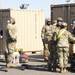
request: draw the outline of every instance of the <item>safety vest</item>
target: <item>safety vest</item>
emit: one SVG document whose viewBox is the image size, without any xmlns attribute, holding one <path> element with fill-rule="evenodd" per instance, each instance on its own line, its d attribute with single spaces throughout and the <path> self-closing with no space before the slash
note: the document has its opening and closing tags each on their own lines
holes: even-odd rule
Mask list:
<svg viewBox="0 0 75 75">
<path fill-rule="evenodd" d="M 63 34 L 65 30 L 62 31 L 62 32 L 57 35 L 57 39 L 60 39 L 61 35 Z"/>
</svg>

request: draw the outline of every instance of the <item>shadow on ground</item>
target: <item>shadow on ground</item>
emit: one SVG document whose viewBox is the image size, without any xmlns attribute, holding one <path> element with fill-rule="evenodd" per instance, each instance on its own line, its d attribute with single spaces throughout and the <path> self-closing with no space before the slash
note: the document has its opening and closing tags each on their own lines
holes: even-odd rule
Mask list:
<svg viewBox="0 0 75 75">
<path fill-rule="evenodd" d="M 44 62 L 43 55 L 42 54 L 38 54 L 38 55 L 37 54 L 29 55 L 29 60 L 28 63 L 24 63 L 25 68 L 29 70 L 36 70 L 36 71 L 47 71 L 47 72 L 50 72 L 47 67 L 47 62 Z M 6 72 L 7 71 L 6 65 L 5 64 L 1 64 L 1 63 L 5 63 L 5 61 L 2 60 L 0 60 L 0 62 L 1 62 L 0 65 L 1 68 L 0 68 L 0 71 L 3 71 Z M 69 71 L 73 73 L 75 73 L 75 70 L 72 70 L 70 67 L 67 68 L 69 72 Z M 13 69 L 17 69 L 20 70 L 21 69 L 16 67 L 16 68 Z M 52 70 L 51 72 L 53 72 Z M 58 73 L 58 72 L 55 72 Z M 38 63 L 40 63 L 38 64 Z M 21 63 L 22 64 L 22 63 Z M 34 63 L 35 63 L 35 64 Z M 40 64 L 40 65 L 39 65 Z"/>
<path fill-rule="evenodd" d="M 38 55 L 34 54 L 36 55 L 29 55 L 29 61 L 34 62 L 44 62 L 43 55 L 41 54 L 42 55 Z"/>
</svg>

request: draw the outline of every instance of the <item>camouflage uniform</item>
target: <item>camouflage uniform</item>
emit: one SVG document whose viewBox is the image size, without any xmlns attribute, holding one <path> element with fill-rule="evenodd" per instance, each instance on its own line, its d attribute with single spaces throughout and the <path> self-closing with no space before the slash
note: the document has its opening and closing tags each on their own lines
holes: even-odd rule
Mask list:
<svg viewBox="0 0 75 75">
<path fill-rule="evenodd" d="M 52 36 L 51 31 L 51 27 L 53 26 L 49 25 L 44 25 L 41 32 L 41 37 L 43 42 L 44 50 L 44 59 L 48 60 L 48 57 L 50 53 L 49 50 L 50 44 L 50 40 Z"/>
<path fill-rule="evenodd" d="M 52 40 L 51 45 L 51 49 L 50 47 L 51 50 L 50 51 L 51 55 L 50 53 L 49 58 L 47 65 L 48 65 L 48 69 L 51 70 L 52 67 L 55 71 L 56 70 L 57 62 L 57 50 L 56 43 L 55 39 L 56 41 L 55 35 L 59 30 L 60 29 L 60 25 L 59 22 L 63 20 L 62 19 L 61 17 L 58 17 L 57 20 L 54 20 L 54 24 L 52 26 L 52 37 L 51 42 Z"/>
<path fill-rule="evenodd" d="M 53 67 L 55 71 L 58 65 L 58 61 L 57 50 L 57 46 L 56 48 L 57 43 L 56 39 L 55 34 L 58 33 L 59 29 L 60 31 L 60 26 L 59 28 L 57 27 L 56 26 L 55 32 L 53 34 L 53 43 L 54 41 L 53 48 Z"/>
<path fill-rule="evenodd" d="M 58 32 L 56 36 L 57 40 L 57 46 L 58 60 L 59 66 L 61 70 L 61 73 L 66 72 L 66 68 L 68 64 L 68 60 L 69 52 L 69 43 L 68 39 L 74 40 L 74 39 L 70 32 L 65 29 L 66 26 L 67 28 L 67 23 L 63 22 L 62 25 L 65 27 L 58 31 Z"/>
<path fill-rule="evenodd" d="M 56 34 L 59 30 L 59 28 L 55 25 L 53 25 L 53 30 L 52 28 L 53 32 L 52 30 L 53 34 L 51 42 L 50 51 L 49 59 L 47 65 L 48 63 L 48 68 L 51 70 L 50 68 L 56 68 L 57 62 L 56 63 L 57 57 L 57 52 L 56 41 L 53 39 L 57 39 L 55 37 L 55 32 Z"/>
<path fill-rule="evenodd" d="M 8 58 L 8 63 L 12 61 L 13 53 L 16 49 L 16 45 L 17 37 L 17 30 L 16 26 L 11 23 L 8 23 L 8 24 L 5 31 L 6 37 L 6 44 L 8 52 L 8 56 L 7 60 Z"/>
</svg>

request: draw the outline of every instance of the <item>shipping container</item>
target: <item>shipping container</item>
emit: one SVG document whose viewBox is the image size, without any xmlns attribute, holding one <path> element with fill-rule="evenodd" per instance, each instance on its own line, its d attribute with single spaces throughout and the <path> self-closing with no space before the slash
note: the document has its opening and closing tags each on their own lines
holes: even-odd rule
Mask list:
<svg viewBox="0 0 75 75">
<path fill-rule="evenodd" d="M 51 10 L 51 22 L 53 25 L 53 21 L 57 19 L 56 18 L 60 16 L 61 17 L 63 18 L 63 21 L 68 23 L 68 29 L 71 33 L 72 30 L 71 25 L 72 24 L 75 22 L 75 3 L 70 3 L 72 4 L 62 4 L 52 5 L 50 6 Z"/>
<path fill-rule="evenodd" d="M 45 14 L 44 10 L 35 10 L 21 9 L 1 9 L 0 12 L 0 27 L 3 31 L 3 37 L 4 38 L 0 39 L 1 43 L 0 41 L 1 45 L 0 43 L 0 51 L 2 51 L 6 49 L 5 40 L 5 32 L 4 31 L 7 25 L 7 22 L 10 18 L 11 17 L 15 18 L 16 24 L 15 24 L 17 28 L 17 42 L 16 47 L 19 48 L 23 48 L 24 51 L 29 51 L 34 52 L 35 51 L 39 51 L 43 50 L 43 46 L 41 38 L 41 30 L 43 26 L 45 23 Z"/>
</svg>

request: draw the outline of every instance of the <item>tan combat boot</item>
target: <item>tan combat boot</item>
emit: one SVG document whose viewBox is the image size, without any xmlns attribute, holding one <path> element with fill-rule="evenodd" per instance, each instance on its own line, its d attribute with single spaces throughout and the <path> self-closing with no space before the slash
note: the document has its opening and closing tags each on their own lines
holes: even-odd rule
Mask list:
<svg viewBox="0 0 75 75">
<path fill-rule="evenodd" d="M 9 62 L 7 65 L 7 67 L 14 67 L 15 65 L 13 63 Z"/>
<path fill-rule="evenodd" d="M 67 71 L 66 67 L 65 69 L 64 67 L 64 73 L 68 72 Z"/>
<path fill-rule="evenodd" d="M 56 68 L 56 71 L 60 71 L 60 69 L 58 68 Z"/>
<path fill-rule="evenodd" d="M 47 61 L 48 61 L 48 57 L 45 57 L 44 60 Z"/>
</svg>

